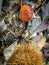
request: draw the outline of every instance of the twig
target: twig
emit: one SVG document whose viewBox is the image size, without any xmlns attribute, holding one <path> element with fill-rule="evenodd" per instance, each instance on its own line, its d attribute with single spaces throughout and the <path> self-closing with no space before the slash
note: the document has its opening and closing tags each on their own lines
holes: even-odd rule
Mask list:
<svg viewBox="0 0 49 65">
<path fill-rule="evenodd" d="M 13 31 L 9 30 L 8 31 L 16 37 L 16 35 Z"/>
<path fill-rule="evenodd" d="M 46 0 L 41 4 L 42 6 L 36 11 L 35 16 L 37 14 L 44 4 L 45 4 Z"/>
</svg>

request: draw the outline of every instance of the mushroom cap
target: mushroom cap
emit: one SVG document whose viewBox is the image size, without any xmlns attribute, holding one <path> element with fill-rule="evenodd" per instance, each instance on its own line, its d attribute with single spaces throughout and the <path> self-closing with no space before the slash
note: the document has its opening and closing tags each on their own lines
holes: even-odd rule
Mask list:
<svg viewBox="0 0 49 65">
<path fill-rule="evenodd" d="M 30 21 L 33 17 L 33 13 L 34 14 L 33 10 L 30 6 L 25 4 L 25 5 L 22 6 L 20 11 L 19 18 L 20 20 L 25 22 L 29 22 L 29 19 Z"/>
</svg>

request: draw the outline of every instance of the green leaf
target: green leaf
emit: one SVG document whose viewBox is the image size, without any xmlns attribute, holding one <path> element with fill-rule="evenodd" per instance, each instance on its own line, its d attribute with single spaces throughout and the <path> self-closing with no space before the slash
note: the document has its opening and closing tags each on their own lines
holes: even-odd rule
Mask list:
<svg viewBox="0 0 49 65">
<path fill-rule="evenodd" d="M 49 62 L 46 64 L 49 65 Z"/>
</svg>

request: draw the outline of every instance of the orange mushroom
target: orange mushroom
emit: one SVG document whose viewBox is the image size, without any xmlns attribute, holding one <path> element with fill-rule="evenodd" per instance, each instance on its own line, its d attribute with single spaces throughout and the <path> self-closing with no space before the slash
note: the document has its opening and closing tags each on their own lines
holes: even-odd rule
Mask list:
<svg viewBox="0 0 49 65">
<path fill-rule="evenodd" d="M 22 6 L 20 11 L 19 18 L 20 20 L 26 22 L 30 22 L 28 21 L 32 19 L 34 14 L 33 10 L 30 6 L 25 4 L 25 5 Z"/>
</svg>

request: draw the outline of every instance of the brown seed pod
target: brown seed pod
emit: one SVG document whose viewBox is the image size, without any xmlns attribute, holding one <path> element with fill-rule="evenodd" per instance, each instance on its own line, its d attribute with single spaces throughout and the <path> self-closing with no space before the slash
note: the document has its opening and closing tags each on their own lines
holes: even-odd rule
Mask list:
<svg viewBox="0 0 49 65">
<path fill-rule="evenodd" d="M 36 46 L 32 46 L 27 44 L 20 44 L 22 45 L 18 45 L 15 51 L 12 56 L 7 63 L 7 65 L 45 65 L 44 61 L 43 60 L 42 53 L 38 50 Z"/>
</svg>

